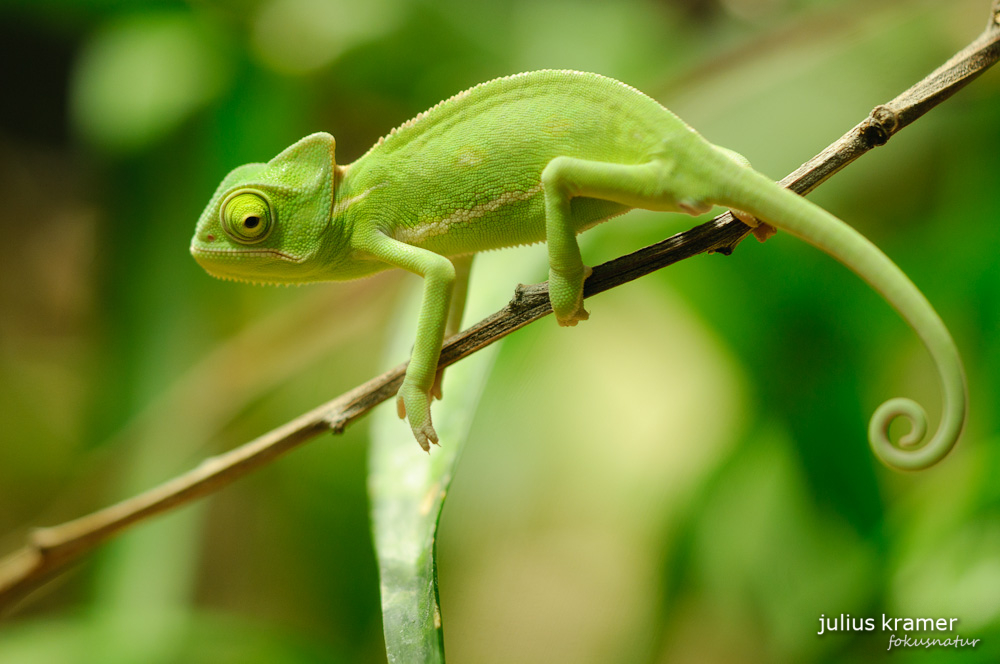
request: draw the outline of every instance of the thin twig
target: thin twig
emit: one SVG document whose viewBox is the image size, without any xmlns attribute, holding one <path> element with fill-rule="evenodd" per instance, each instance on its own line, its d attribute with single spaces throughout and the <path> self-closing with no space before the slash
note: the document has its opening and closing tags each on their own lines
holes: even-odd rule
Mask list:
<svg viewBox="0 0 1000 664">
<path fill-rule="evenodd" d="M 403 363 L 347 393 L 230 452 L 205 460 L 198 467 L 142 494 L 64 524 L 32 531 L 27 545 L 0 561 L 0 611 L 9 608 L 14 602 L 73 561 L 131 525 L 214 492 L 325 431 L 339 432 L 377 405 L 394 396 L 402 381 L 406 367 Z M 1000 58 L 1000 0 L 993 0 L 989 25 L 977 39 L 928 76 L 890 102 L 876 107 L 869 116 L 821 153 L 781 180 L 781 184 L 803 195 L 866 152 L 887 142 L 889 138 L 982 73 Z M 679 261 L 703 253 L 730 253 L 751 231 L 728 212 L 693 229 L 594 268 L 584 287 L 585 298 L 606 291 Z M 505 308 L 449 340 L 442 350 L 440 366 L 448 366 L 551 312 L 546 283 L 518 287 L 513 299 Z"/>
</svg>

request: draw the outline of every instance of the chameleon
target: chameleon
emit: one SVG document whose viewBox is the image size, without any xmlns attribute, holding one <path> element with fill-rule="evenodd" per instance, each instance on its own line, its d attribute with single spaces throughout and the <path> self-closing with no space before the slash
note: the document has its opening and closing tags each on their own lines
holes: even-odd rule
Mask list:
<svg viewBox="0 0 1000 664">
<path fill-rule="evenodd" d="M 816 246 L 867 280 L 921 337 L 933 360 L 942 385 L 943 407 L 938 430 L 927 440 L 927 415 L 911 398 L 893 398 L 881 405 L 870 419 L 869 440 L 875 454 L 890 467 L 912 470 L 931 466 L 948 454 L 960 436 L 967 414 L 966 383 L 961 358 L 945 324 L 918 288 L 881 250 L 843 221 L 752 169 L 744 156 L 714 145 L 655 100 L 627 84 L 596 74 L 564 70 L 542 70 L 493 79 L 454 95 L 389 132 L 352 164 L 336 164 L 334 136 L 321 131 L 304 137 L 267 162 L 238 166 L 224 178 L 198 220 L 190 249 L 197 262 L 214 277 L 255 283 L 286 284 L 361 278 L 389 268 L 401 268 L 424 278 L 415 343 L 396 401 L 399 417 L 408 419 L 414 437 L 425 451 L 439 441 L 431 420 L 431 399 L 441 397 L 441 373 L 437 367 L 443 340 L 460 329 L 472 259 L 477 252 L 546 241 L 548 245 L 550 303 L 559 326 L 573 326 L 589 317 L 583 303 L 583 283 L 591 272 L 582 259 L 576 235 L 633 208 L 700 215 L 716 205 L 730 208 L 763 241 L 777 228 Z M 893 445 L 888 425 L 899 416 L 909 420 L 910 430 Z"/>
</svg>

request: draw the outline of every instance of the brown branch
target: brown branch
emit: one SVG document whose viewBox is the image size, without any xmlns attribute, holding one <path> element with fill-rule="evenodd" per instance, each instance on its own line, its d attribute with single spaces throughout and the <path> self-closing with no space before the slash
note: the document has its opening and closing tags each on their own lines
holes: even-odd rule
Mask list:
<svg viewBox="0 0 1000 664">
<path fill-rule="evenodd" d="M 347 393 L 230 452 L 205 460 L 198 467 L 142 494 L 64 524 L 32 531 L 27 545 L 0 561 L 0 611 L 5 609 L 73 561 L 131 525 L 214 492 L 308 440 L 328 430 L 338 433 L 377 405 L 393 396 L 402 382 L 406 364 L 401 364 Z M 781 184 L 803 195 L 872 148 L 886 143 L 890 137 L 982 73 L 1000 58 L 1000 0 L 993 0 L 989 25 L 977 39 L 928 76 L 891 101 L 874 109 L 869 116 L 829 147 L 782 180 Z M 585 298 L 600 293 L 697 254 L 717 252 L 729 254 L 751 231 L 728 212 L 693 229 L 594 268 L 584 287 Z M 551 312 L 546 283 L 519 287 L 508 306 L 446 342 L 441 355 L 441 366 L 448 366 Z"/>
</svg>

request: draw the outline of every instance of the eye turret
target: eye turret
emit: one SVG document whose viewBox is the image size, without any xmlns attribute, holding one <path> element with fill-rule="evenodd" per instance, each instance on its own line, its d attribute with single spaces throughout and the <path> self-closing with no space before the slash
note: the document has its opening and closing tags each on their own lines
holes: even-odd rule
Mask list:
<svg viewBox="0 0 1000 664">
<path fill-rule="evenodd" d="M 222 227 L 229 237 L 242 244 L 253 244 L 264 240 L 269 234 L 276 220 L 272 206 L 266 196 L 261 192 L 254 190 L 239 190 L 230 194 L 223 202 L 220 213 Z"/>
</svg>

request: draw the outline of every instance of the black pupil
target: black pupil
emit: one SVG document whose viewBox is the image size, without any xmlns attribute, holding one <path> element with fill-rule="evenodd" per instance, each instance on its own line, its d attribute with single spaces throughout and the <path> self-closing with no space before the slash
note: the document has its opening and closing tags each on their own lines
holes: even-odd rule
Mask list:
<svg viewBox="0 0 1000 664">
<path fill-rule="evenodd" d="M 245 228 L 249 229 L 253 229 L 257 227 L 260 222 L 260 218 L 256 216 L 249 216 L 244 219 L 244 224 Z"/>
</svg>

